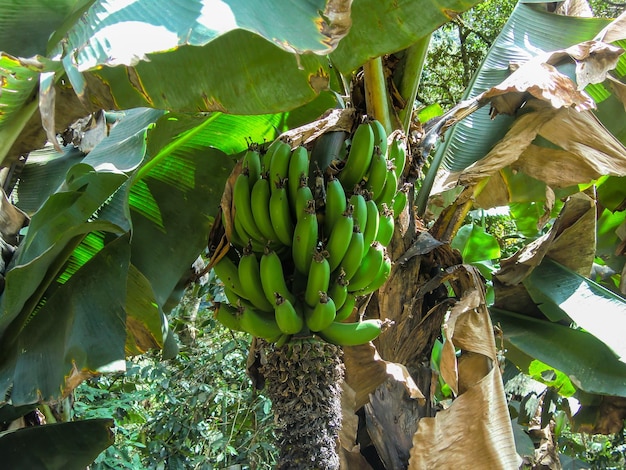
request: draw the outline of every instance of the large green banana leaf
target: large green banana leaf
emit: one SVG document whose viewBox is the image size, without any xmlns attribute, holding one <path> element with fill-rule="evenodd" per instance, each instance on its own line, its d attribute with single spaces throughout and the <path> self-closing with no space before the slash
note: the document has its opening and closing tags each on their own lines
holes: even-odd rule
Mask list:
<svg viewBox="0 0 626 470">
<path fill-rule="evenodd" d="M 66 470 L 81 470 L 86 468 L 97 456 L 101 452 L 113 443 L 114 437 L 112 430 L 113 424 L 113 419 L 93 419 L 74 422 L 51 424 L 40 426 L 33 426 L 11 431 L 0 433 L 0 452 L 3 468 L 12 469 Z"/>
<path fill-rule="evenodd" d="M 271 141 L 290 124 L 300 125 L 303 116 L 284 114 L 248 117 L 221 114 L 191 116 L 175 114 L 145 108 L 126 112 L 113 129 L 87 156 L 73 149 L 56 158 L 49 152 L 41 153 L 26 165 L 14 197 L 32 217 L 28 231 L 6 276 L 6 288 L 0 299 L 0 394 L 8 393 L 14 405 L 52 399 L 73 388 L 85 377 L 102 371 L 123 369 L 126 355 L 163 347 L 170 338 L 164 313 L 170 297 L 193 262 L 206 245 L 211 224 L 218 209 L 225 182 L 236 161 L 226 154 L 237 154 L 246 149 L 250 139 L 260 142 Z"/>
<path fill-rule="evenodd" d="M 626 396 L 626 365 L 618 359 L 609 347 L 589 333 L 556 323 L 541 320 L 495 308 L 490 308 L 494 324 L 498 324 L 506 332 L 505 347 L 510 350 L 509 355 L 524 372 L 529 373 L 535 359 L 565 374 L 575 386 L 589 393 L 605 395 Z"/>
<path fill-rule="evenodd" d="M 557 322 L 564 320 L 572 322 L 597 338 L 611 348 L 619 359 L 626 362 L 626 345 L 623 339 L 623 335 L 618 326 L 626 324 L 626 301 L 622 298 L 587 278 L 565 267 L 549 258 L 545 258 L 524 281 L 524 285 L 531 297 L 550 321 Z"/>
<path fill-rule="evenodd" d="M 135 1 L 130 4 L 121 0 L 95 1 L 81 0 L 58 8 L 42 30 L 50 36 L 47 59 L 42 37 L 38 35 L 38 48 L 12 48 L 2 56 L 13 65 L 0 71 L 0 75 L 3 86 L 21 91 L 5 110 L 4 121 L 0 120 L 1 152 L 2 161 L 14 142 L 12 157 L 24 152 L 34 135 L 17 137 L 37 107 L 37 100 L 31 98 L 37 82 L 41 82 L 39 99 L 43 122 L 50 139 L 71 120 L 99 107 L 125 109 L 142 106 L 181 111 L 223 111 L 239 114 L 258 114 L 295 109 L 313 100 L 330 87 L 341 92 L 326 56 L 335 49 L 340 40 L 347 43 L 332 60 L 342 72 L 349 72 L 372 57 L 406 48 L 427 35 L 456 14 L 476 4 L 477 0 L 442 0 L 427 3 L 362 0 L 354 3 L 344 0 L 317 0 L 304 3 L 295 1 L 273 2 L 268 0 L 252 3 L 242 0 Z M 5 19 L 0 3 L 0 30 L 14 34 L 16 44 L 34 28 L 13 29 L 17 22 Z M 32 2 L 34 11 L 45 12 L 49 2 Z M 82 105 L 70 96 L 68 81 L 82 101 Z M 19 59 L 25 52 L 40 54 L 28 60 Z M 17 2 L 6 1 L 5 8 L 14 12 Z M 0 93 L 0 106 L 10 96 Z M 40 126 L 34 117 L 28 127 Z M 60 107 L 64 110 L 55 117 L 54 110 Z M 348 33 L 354 23 L 353 34 Z"/>
</svg>

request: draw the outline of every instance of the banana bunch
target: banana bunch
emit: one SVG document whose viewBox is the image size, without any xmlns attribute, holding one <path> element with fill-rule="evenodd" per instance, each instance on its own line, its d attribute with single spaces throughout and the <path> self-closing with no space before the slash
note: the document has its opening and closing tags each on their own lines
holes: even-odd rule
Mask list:
<svg viewBox="0 0 626 470">
<path fill-rule="evenodd" d="M 396 139 L 390 143 L 382 125 L 376 120 L 361 123 L 352 136 L 344 160 L 334 162 L 324 171 L 311 172 L 311 153 L 304 147 L 291 148 L 291 144 L 277 139 L 263 153 L 255 146 L 249 148 L 242 159 L 242 170 L 234 182 L 231 248 L 213 267 L 223 284 L 228 303 L 217 305 L 216 318 L 229 328 L 243 331 L 282 345 L 293 336 L 317 335 L 326 341 L 343 346 L 363 344 L 377 338 L 383 324 L 380 320 L 346 321 L 354 311 L 357 298 L 378 290 L 389 277 L 392 263 L 386 252 L 394 231 L 394 210 L 406 205 L 406 191 L 398 190 L 398 183 L 404 169 L 406 157 L 403 145 Z M 315 174 L 314 181 L 309 182 L 309 174 Z"/>
</svg>

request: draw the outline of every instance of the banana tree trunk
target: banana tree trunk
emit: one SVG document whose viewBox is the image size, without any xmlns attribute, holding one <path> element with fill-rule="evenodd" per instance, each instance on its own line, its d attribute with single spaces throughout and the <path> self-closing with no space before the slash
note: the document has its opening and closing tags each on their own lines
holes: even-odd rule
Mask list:
<svg viewBox="0 0 626 470">
<path fill-rule="evenodd" d="M 271 400 L 275 417 L 279 459 L 276 468 L 280 470 L 311 468 L 326 470 L 335 470 L 339 468 L 339 459 L 336 447 L 339 430 L 341 426 L 341 389 L 344 373 L 340 347 L 312 338 L 293 340 L 282 346 L 266 345 L 265 350 L 266 361 L 261 370 L 266 382 L 266 389 Z"/>
</svg>

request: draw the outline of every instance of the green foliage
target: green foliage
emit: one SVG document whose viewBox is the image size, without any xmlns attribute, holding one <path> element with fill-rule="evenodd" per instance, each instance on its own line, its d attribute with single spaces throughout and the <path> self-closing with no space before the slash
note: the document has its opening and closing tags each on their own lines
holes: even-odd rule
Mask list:
<svg viewBox="0 0 626 470">
<path fill-rule="evenodd" d="M 485 0 L 461 15 L 453 21 L 445 24 L 434 33 L 432 39 L 418 95 L 418 101 L 424 104 L 437 103 L 446 110 L 458 102 L 470 81 L 472 75 L 485 56 L 488 50 L 513 10 L 517 0 Z"/>
<path fill-rule="evenodd" d="M 223 468 L 234 464 L 255 465 L 258 469 L 269 468 L 276 459 L 273 445 L 271 402 L 253 389 L 245 371 L 249 336 L 225 330 L 212 316 L 212 312 L 205 308 L 200 310 L 196 323 L 196 340 L 190 347 L 182 347 L 179 356 L 165 362 L 156 354 L 129 360 L 127 373 L 110 376 L 104 375 L 84 383 L 76 390 L 75 419 L 84 419 L 92 417 L 113 417 L 116 422 L 116 444 L 100 455 L 92 466 L 94 470 L 133 468 L 170 469 L 204 469 Z"/>
</svg>

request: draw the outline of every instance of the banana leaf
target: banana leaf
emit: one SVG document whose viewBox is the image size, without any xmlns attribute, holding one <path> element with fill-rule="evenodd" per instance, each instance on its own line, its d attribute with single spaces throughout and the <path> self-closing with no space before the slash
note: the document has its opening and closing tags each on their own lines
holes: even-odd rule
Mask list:
<svg viewBox="0 0 626 470">
<path fill-rule="evenodd" d="M 569 17 L 547 12 L 542 5 L 527 4 L 523 1 L 518 3 L 511 16 L 489 51 L 487 56 L 472 79 L 464 95 L 464 99 L 471 98 L 489 89 L 503 81 L 509 74 L 509 64 L 524 62 L 541 53 L 564 48 L 593 38 L 610 21 L 605 19 Z M 487 154 L 496 143 L 501 140 L 513 121 L 511 116 L 499 115 L 492 121 L 488 108 L 483 108 L 458 123 L 446 133 L 445 141 L 437 147 L 434 159 L 443 158 L 443 167 L 451 171 L 463 170 Z"/>
<path fill-rule="evenodd" d="M 506 348 L 514 348 L 530 358 L 535 358 L 544 363 L 565 374 L 576 387 L 590 393 L 626 397 L 626 365 L 618 359 L 613 351 L 601 341 L 588 332 L 571 328 L 560 324 L 538 319 L 492 307 L 490 310 L 493 322 L 502 328 Z"/>
<path fill-rule="evenodd" d="M 397 2 L 370 0 L 363 0 L 352 4 L 352 26 L 349 33 L 339 44 L 337 48 L 330 56 L 333 62 L 343 73 L 348 74 L 369 60 L 376 57 L 405 49 L 425 37 L 455 16 L 470 8 L 480 2 L 475 0 L 439 0 L 428 2 Z"/>
<path fill-rule="evenodd" d="M 626 301 L 622 298 L 591 280 L 575 272 L 548 258 L 544 258 L 540 265 L 536 267 L 524 281 L 524 285 L 531 297 L 549 320 L 555 322 L 566 320 L 574 323 L 580 328 L 593 335 L 609 347 L 621 361 L 625 362 L 626 348 L 619 325 L 624 325 L 626 321 Z"/>
<path fill-rule="evenodd" d="M 114 436 L 112 431 L 113 419 L 94 419 L 80 421 L 28 427 L 8 432 L 0 433 L 0 453 L 3 467 L 9 469 L 68 470 L 82 470 L 92 463 L 96 456 L 114 442 Z"/>
</svg>

